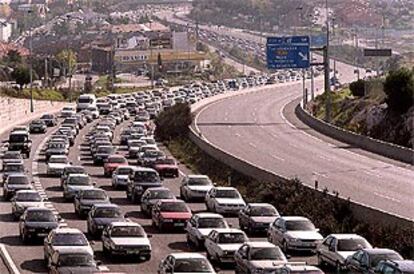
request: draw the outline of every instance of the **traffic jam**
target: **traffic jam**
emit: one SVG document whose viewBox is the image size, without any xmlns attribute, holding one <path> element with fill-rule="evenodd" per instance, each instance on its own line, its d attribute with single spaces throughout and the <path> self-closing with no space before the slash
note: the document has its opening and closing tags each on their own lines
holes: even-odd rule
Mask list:
<svg viewBox="0 0 414 274">
<path fill-rule="evenodd" d="M 334 234 L 322 236 L 311 220 L 302 216 L 283 216 L 274 205 L 259 202 L 247 203 L 236 188 L 217 185 L 206 175 L 183 172 L 180 165 L 154 137 L 155 125 L 153 120 L 162 111 L 178 103 L 194 103 L 205 98 L 227 92 L 236 92 L 240 89 L 266 84 L 268 78 L 259 76 L 206 84 L 198 83 L 175 89 L 165 89 L 127 94 L 114 94 L 100 99 L 91 94 L 80 95 L 76 107 L 66 106 L 58 115 L 46 114 L 27 125 L 15 127 L 9 134 L 7 150 L 1 156 L 2 168 L 3 198 L 11 203 L 13 221 L 18 222 L 20 242 L 24 245 L 43 245 L 43 263 L 50 273 L 102 273 L 117 269 L 107 268 L 96 257 L 97 247 L 104 258 L 119 258 L 131 261 L 137 265 L 133 273 L 144 273 L 138 265 L 156 259 L 152 273 L 218 273 L 224 271 L 240 273 L 309 273 L 340 272 L 381 273 L 392 262 L 405 262 L 396 251 L 385 248 L 375 248 L 362 236 L 354 234 Z M 53 185 L 64 204 L 73 204 L 72 218 L 83 223 L 86 230 L 70 226 L 44 193 L 40 192 L 33 180 L 34 175 L 27 171 L 23 160 L 35 154 L 32 144 L 32 135 L 45 135 L 38 158 L 45 166 L 45 176 L 53 181 Z M 173 252 L 162 258 L 154 257 L 153 232 L 164 234 L 184 234 L 188 251 Z M 317 264 L 311 265 L 304 262 L 290 261 L 292 257 L 302 253 L 316 255 Z M 68 156 L 76 147 L 79 143 L 81 157 L 87 157 L 91 160 L 86 164 L 75 163 Z M 150 226 L 144 225 L 132 214 L 123 210 L 125 204 L 133 206 L 142 218 L 149 220 Z M 99 177 L 111 182 L 102 187 L 89 172 L 90 168 L 100 171 Z M 174 182 L 179 182 L 178 193 L 171 188 Z M 113 191 L 122 194 L 122 198 L 112 196 Z M 229 218 L 237 219 L 236 225 Z M 195 205 L 203 210 L 194 210 Z"/>
</svg>

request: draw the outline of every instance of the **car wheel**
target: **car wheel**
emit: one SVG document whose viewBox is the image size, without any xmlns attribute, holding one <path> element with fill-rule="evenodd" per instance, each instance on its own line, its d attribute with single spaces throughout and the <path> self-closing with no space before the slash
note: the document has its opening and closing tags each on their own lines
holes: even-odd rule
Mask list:
<svg viewBox="0 0 414 274">
<path fill-rule="evenodd" d="M 105 256 L 110 255 L 110 251 L 109 251 L 107 247 L 106 249 L 106 247 L 103 243 L 102 247 L 103 245 L 103 253 Z"/>
<path fill-rule="evenodd" d="M 186 238 L 187 244 L 190 248 L 194 246 L 194 244 L 188 234 L 187 233 Z"/>
<path fill-rule="evenodd" d="M 162 234 L 163 230 L 163 226 L 162 222 L 159 222 L 158 224 L 158 228 L 159 232 L 161 232 Z"/>
<path fill-rule="evenodd" d="M 339 261 L 338 260 L 335 264 L 335 269 L 336 273 L 340 273 L 342 269 L 342 267 Z"/>
<path fill-rule="evenodd" d="M 283 241 L 282 245 L 282 249 L 284 253 L 288 253 L 289 249 L 288 250 L 288 245 L 286 241 Z"/>
<path fill-rule="evenodd" d="M 317 256 L 318 267 L 319 266 L 323 266 L 324 264 L 324 262 L 320 253 L 318 251 Z"/>
<path fill-rule="evenodd" d="M 28 243 L 28 237 L 24 231 L 23 230 L 21 238 L 23 243 Z"/>
</svg>

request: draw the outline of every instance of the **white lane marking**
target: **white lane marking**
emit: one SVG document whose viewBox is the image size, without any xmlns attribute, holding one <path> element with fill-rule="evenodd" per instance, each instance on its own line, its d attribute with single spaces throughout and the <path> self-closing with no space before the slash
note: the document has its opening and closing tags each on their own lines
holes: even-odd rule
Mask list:
<svg viewBox="0 0 414 274">
<path fill-rule="evenodd" d="M 77 160 L 80 162 L 81 161 L 81 157 L 79 156 L 78 155 Z"/>
<path fill-rule="evenodd" d="M 236 138 L 237 137 L 241 137 L 242 136 L 238 133 L 235 133 Z"/>
<path fill-rule="evenodd" d="M 328 157 L 324 155 L 318 155 L 317 157 L 324 160 L 330 161 L 332 160 Z"/>
<path fill-rule="evenodd" d="M 328 175 L 327 174 L 323 174 L 315 171 L 313 173 L 316 177 L 320 176 L 318 177 L 328 178 Z"/>
<path fill-rule="evenodd" d="M 9 272 L 15 274 L 20 274 L 20 272 L 13 260 L 9 253 L 4 244 L 0 244 L 0 255 L 2 258 Z"/>
<path fill-rule="evenodd" d="M 400 203 L 402 202 L 398 199 L 396 199 L 387 195 L 382 194 L 377 192 L 374 192 L 375 195 L 385 199 L 390 200 L 396 203 Z"/>
<path fill-rule="evenodd" d="M 382 175 L 378 174 L 380 173 L 370 171 L 368 170 L 363 170 L 364 173 L 370 175 L 370 176 L 374 176 L 380 178 L 382 178 Z"/>
<path fill-rule="evenodd" d="M 271 157 L 280 161 L 283 161 L 284 163 L 285 159 L 274 155 L 271 155 Z"/>
<path fill-rule="evenodd" d="M 249 145 L 253 147 L 253 148 L 257 148 L 258 147 L 254 144 L 250 142 L 249 141 Z"/>
<path fill-rule="evenodd" d="M 184 177 L 185 176 L 187 175 L 182 171 L 179 169 L 179 174 Z"/>
</svg>

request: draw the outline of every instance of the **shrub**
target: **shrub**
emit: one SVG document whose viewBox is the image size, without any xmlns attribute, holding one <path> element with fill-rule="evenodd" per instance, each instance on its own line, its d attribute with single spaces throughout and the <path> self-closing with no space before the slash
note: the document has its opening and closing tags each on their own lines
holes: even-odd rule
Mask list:
<svg viewBox="0 0 414 274">
<path fill-rule="evenodd" d="M 406 68 L 402 68 L 396 71 L 391 71 L 386 78 L 384 85 L 384 91 L 386 94 L 386 102 L 390 110 L 397 113 L 406 113 L 409 108 L 413 106 L 414 90 L 414 72 Z"/>
<path fill-rule="evenodd" d="M 188 126 L 192 123 L 192 118 L 190 106 L 187 104 L 177 104 L 172 107 L 160 113 L 160 115 L 156 118 L 155 122 L 156 128 L 155 135 L 158 140 L 163 141 L 186 136 L 188 132 Z"/>
<path fill-rule="evenodd" d="M 353 96 L 357 97 L 361 97 L 365 95 L 365 86 L 366 82 L 364 80 L 360 79 L 359 80 L 352 82 L 349 87 L 351 92 Z"/>
</svg>

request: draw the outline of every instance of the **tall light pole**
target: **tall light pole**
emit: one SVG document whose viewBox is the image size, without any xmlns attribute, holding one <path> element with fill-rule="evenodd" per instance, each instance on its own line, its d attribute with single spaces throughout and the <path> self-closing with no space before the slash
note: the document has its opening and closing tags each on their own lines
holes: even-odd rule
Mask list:
<svg viewBox="0 0 414 274">
<path fill-rule="evenodd" d="M 32 50 L 32 30 L 30 25 L 29 30 L 29 47 L 30 71 L 30 110 L 33 114 L 34 110 L 33 93 L 33 69 Z M 28 14 L 31 15 L 32 11 L 30 10 L 28 10 Z M 29 20 L 30 22 L 30 17 Z"/>
<path fill-rule="evenodd" d="M 325 120 L 330 123 L 331 115 L 331 97 L 330 76 L 330 66 L 329 45 L 330 34 L 329 25 L 329 11 L 328 0 L 326 0 L 325 4 L 326 6 L 326 39 L 327 37 L 326 46 L 324 53 L 325 73 L 325 95 L 326 99 L 325 114 Z"/>
</svg>

